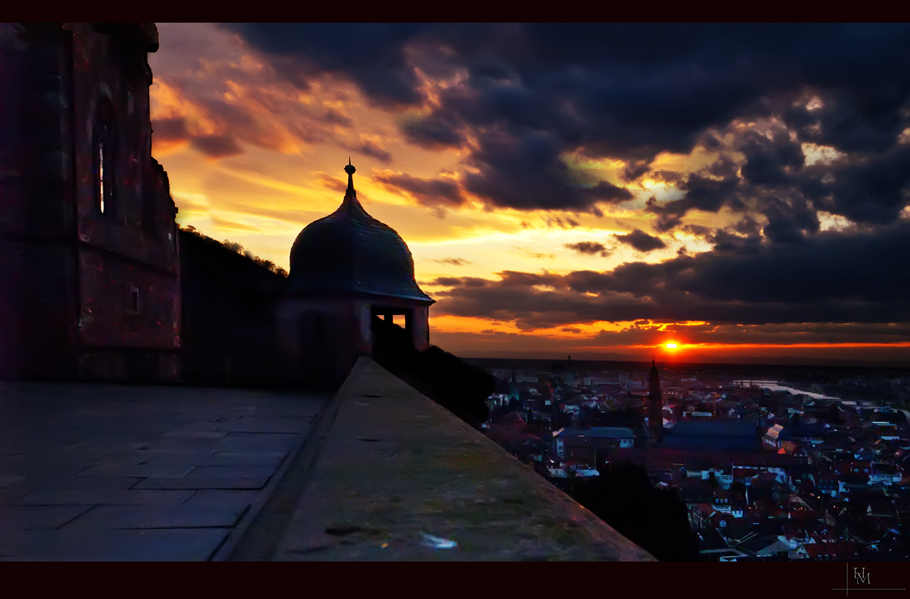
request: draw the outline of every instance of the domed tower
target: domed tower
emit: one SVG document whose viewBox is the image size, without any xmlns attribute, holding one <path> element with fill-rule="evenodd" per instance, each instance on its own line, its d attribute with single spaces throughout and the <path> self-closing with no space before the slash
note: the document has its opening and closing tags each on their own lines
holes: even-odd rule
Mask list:
<svg viewBox="0 0 910 599">
<path fill-rule="evenodd" d="M 648 416 L 648 428 L 651 445 L 655 443 L 659 440 L 663 430 L 662 399 L 660 387 L 660 377 L 653 358 L 652 359 L 652 367 L 649 373 Z"/>
<path fill-rule="evenodd" d="M 353 183 L 354 168 L 350 162 L 344 169 L 348 175 L 348 187 L 342 203 L 335 212 L 306 226 L 296 238 L 290 253 L 290 272 L 277 309 L 279 344 L 286 358 L 290 376 L 312 381 L 328 378 L 337 383 L 346 376 L 358 356 L 372 354 L 377 336 L 392 329 L 398 343 L 402 340 L 420 352 L 429 347 L 428 310 L 433 301 L 416 284 L 413 258 L 406 244 L 393 229 L 370 216 L 358 201 Z"/>
</svg>

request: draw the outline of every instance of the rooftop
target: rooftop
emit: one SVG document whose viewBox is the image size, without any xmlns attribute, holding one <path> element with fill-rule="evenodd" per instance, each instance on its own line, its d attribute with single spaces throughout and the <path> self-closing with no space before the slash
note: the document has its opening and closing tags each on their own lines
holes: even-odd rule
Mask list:
<svg viewBox="0 0 910 599">
<path fill-rule="evenodd" d="M 354 167 L 350 164 L 344 168 L 348 175 L 348 187 L 342 203 L 334 213 L 310 223 L 298 235 L 290 251 L 290 272 L 287 282 L 287 292 L 291 294 L 318 294 L 335 293 L 393 297 L 430 304 L 434 301 L 420 289 L 415 280 L 413 257 L 405 242 L 393 229 L 369 215 L 357 199 L 353 184 Z"/>
<path fill-rule="evenodd" d="M 624 427 L 593 427 L 586 429 L 581 429 L 567 428 L 554 432 L 553 436 L 559 438 L 575 437 L 580 439 L 580 437 L 601 439 L 634 439 L 635 435 L 632 429 Z"/>
</svg>

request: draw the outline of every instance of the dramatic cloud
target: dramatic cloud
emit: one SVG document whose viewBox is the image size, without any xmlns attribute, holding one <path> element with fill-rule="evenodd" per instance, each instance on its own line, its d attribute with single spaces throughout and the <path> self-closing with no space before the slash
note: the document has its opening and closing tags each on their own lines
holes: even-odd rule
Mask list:
<svg viewBox="0 0 910 599">
<path fill-rule="evenodd" d="M 314 72 L 302 88 L 287 78 L 289 66 L 279 56 L 267 59 L 244 44 L 242 39 L 218 27 L 190 24 L 161 24 L 160 29 L 163 47 L 149 59 L 156 64 L 155 79 L 151 90 L 154 139 L 157 151 L 185 142 L 209 158 L 219 159 L 240 154 L 245 146 L 293 155 L 305 147 L 325 143 L 386 163 L 392 162 L 392 154 L 385 146 L 382 135 L 363 127 L 356 129 L 350 99 L 357 91 L 353 83 L 327 78 L 327 73 Z"/>
<path fill-rule="evenodd" d="M 639 262 L 624 264 L 609 272 L 580 271 L 564 274 L 503 271 L 499 280 L 445 278 L 435 282 L 450 289 L 436 294 L 440 301 L 434 308 L 441 313 L 518 321 L 518 326 L 529 329 L 589 322 L 646 320 L 665 322 L 703 321 L 717 324 L 746 325 L 824 323 L 910 323 L 910 308 L 905 299 L 910 291 L 910 266 L 893 258 L 910 253 L 910 223 L 900 223 L 877 234 L 824 232 L 797 246 L 768 243 L 758 245 L 751 251 L 706 252 L 695 256 L 680 256 L 655 265 Z"/>
<path fill-rule="evenodd" d="M 207 156 L 213 158 L 223 158 L 236 155 L 244 152 L 235 138 L 230 135 L 221 135 L 219 136 L 202 136 L 196 137 L 191 140 L 191 145 L 198 150 Z"/>
<path fill-rule="evenodd" d="M 679 183 L 679 188 L 686 192 L 684 199 L 672 201 L 661 206 L 649 201 L 648 210 L 657 214 L 659 218 L 656 225 L 659 230 L 665 232 L 679 225 L 683 217 L 691 210 L 698 210 L 717 213 L 724 205 L 740 208 L 742 204 L 739 199 L 734 193 L 739 185 L 739 179 L 735 177 L 717 180 L 694 174 L 689 176 L 687 180 Z"/>
<path fill-rule="evenodd" d="M 421 205 L 432 207 L 446 207 L 450 208 L 462 205 L 466 200 L 457 182 L 447 178 L 422 179 L 403 174 L 388 172 L 381 172 L 373 175 L 373 181 L 380 184 L 390 191 L 404 193 L 412 197 Z"/>
<path fill-rule="evenodd" d="M 585 241 L 583 242 L 573 243 L 564 245 L 566 248 L 571 249 L 583 254 L 593 255 L 598 254 L 602 257 L 606 257 L 609 253 L 606 247 L 602 243 Z"/>
<path fill-rule="evenodd" d="M 614 237 L 621 242 L 629 245 L 639 252 L 648 252 L 666 247 L 666 243 L 658 237 L 652 236 L 638 229 L 634 229 L 631 233 L 624 235 L 615 235 Z"/>
<path fill-rule="evenodd" d="M 661 151 L 688 153 L 701 138 L 709 150 L 718 140 L 700 135 L 711 127 L 723 127 L 734 119 L 777 114 L 802 140 L 848 152 L 886 152 L 906 127 L 905 105 L 910 91 L 908 27 L 901 25 L 543 25 L 361 25 L 250 24 L 227 26 L 276 59 L 276 69 L 304 89 L 314 73 L 331 72 L 350 78 L 373 103 L 389 108 L 431 108 L 428 114 L 403 121 L 402 132 L 424 147 L 461 146 L 470 134 L 478 143 L 474 157 L 484 174 L 472 186 L 500 205 L 559 206 L 552 193 L 564 181 L 554 157 L 579 147 L 592 156 L 609 156 L 629 160 L 623 179 L 634 180 L 646 173 L 651 160 Z M 767 161 L 792 164 L 797 153 L 766 155 L 755 147 L 743 176 L 757 182 L 783 181 L 781 171 Z M 524 193 L 517 173 L 529 173 L 541 165 L 556 171 L 534 177 L 545 184 L 537 193 Z M 576 209 L 585 203 L 581 196 L 567 193 L 563 206 Z M 519 155 L 510 159 L 499 154 L 506 146 Z"/>
<path fill-rule="evenodd" d="M 580 337 L 590 323 L 645 321 L 615 339 L 647 338 L 654 323 L 705 322 L 704 329 L 680 328 L 700 339 L 832 339 L 906 339 L 908 272 L 905 266 L 910 218 L 910 25 L 792 24 L 689 25 L 519 24 L 232 24 L 207 28 L 199 39 L 172 34 L 180 51 L 169 55 L 171 70 L 156 74 L 152 120 L 157 148 L 190 153 L 209 166 L 224 157 L 265 161 L 263 151 L 279 154 L 289 172 L 305 159 L 308 182 L 289 187 L 290 177 L 265 182 L 289 194 L 342 189 L 344 182 L 319 161 L 329 147 L 365 157 L 365 186 L 376 190 L 378 217 L 416 221 L 414 203 L 446 218 L 429 244 L 414 246 L 420 264 L 435 260 L 440 272 L 473 276 L 440 278 L 434 314 L 500 320 L 525 332 L 548 327 Z M 529 255 L 555 272 L 525 273 L 503 259 L 527 263 Z M 307 217 L 323 199 L 292 199 Z M 187 191 L 222 205 L 211 187 Z M 276 211 L 277 192 L 251 210 Z M 582 272 L 574 261 L 613 270 Z M 467 245 L 440 249 L 446 239 Z M 411 202 L 392 202 L 389 193 L 407 197 Z"/>
<path fill-rule="evenodd" d="M 412 24 L 338 24 L 316 23 L 259 23 L 255 24 L 231 24 L 225 26 L 239 33 L 250 43 L 271 54 L 288 59 L 279 63 L 283 74 L 303 89 L 309 89 L 309 80 L 312 76 L 326 71 L 343 73 L 353 79 L 369 99 L 381 105 L 392 107 L 418 103 L 421 98 L 418 89 L 419 81 L 405 56 L 405 44 L 419 32 L 422 27 Z"/>
</svg>

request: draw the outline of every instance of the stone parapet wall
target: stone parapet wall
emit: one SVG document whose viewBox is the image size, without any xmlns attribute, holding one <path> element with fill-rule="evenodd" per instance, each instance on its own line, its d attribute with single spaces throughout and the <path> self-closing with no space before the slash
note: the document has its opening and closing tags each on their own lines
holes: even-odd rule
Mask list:
<svg viewBox="0 0 910 599">
<path fill-rule="evenodd" d="M 233 559 L 322 560 L 466 560 L 470 561 L 557 560 L 654 561 L 652 557 L 470 426 L 386 371 L 371 359 L 361 357 L 326 411 L 312 441 L 301 452 L 268 504 L 235 550 Z M 279 514 L 289 505 L 297 505 L 284 521 Z M 296 484 L 303 490 L 288 495 Z"/>
</svg>

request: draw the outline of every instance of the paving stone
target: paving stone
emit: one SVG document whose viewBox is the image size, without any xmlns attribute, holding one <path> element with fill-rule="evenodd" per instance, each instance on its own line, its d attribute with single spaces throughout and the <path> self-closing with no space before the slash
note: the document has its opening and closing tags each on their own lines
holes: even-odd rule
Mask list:
<svg viewBox="0 0 910 599">
<path fill-rule="evenodd" d="M 267 483 L 270 476 L 243 477 L 192 477 L 188 476 L 177 478 L 149 478 L 137 484 L 133 489 L 146 489 L 167 490 L 190 489 L 198 490 L 205 489 L 262 489 Z"/>
<path fill-rule="evenodd" d="M 196 492 L 184 505 L 188 505 L 192 504 L 197 507 L 230 505 L 231 506 L 239 506 L 244 508 L 249 505 L 259 497 L 261 493 L 257 490 L 226 490 L 204 489 Z"/>
<path fill-rule="evenodd" d="M 16 505 L 128 505 L 132 504 L 153 505 L 179 505 L 191 497 L 192 491 L 174 490 L 74 490 L 40 489 L 31 492 L 19 498 L 12 503 Z M 178 487 L 169 487 L 175 489 Z"/>
<path fill-rule="evenodd" d="M 109 530 L 34 531 L 12 537 L 0 538 L 0 551 L 6 558 L 35 561 L 206 561 L 224 540 L 230 529 L 208 528 L 204 529 Z"/>
<path fill-rule="evenodd" d="M 306 418 L 294 417 L 286 417 L 282 418 L 254 416 L 245 416 L 233 422 L 227 422 L 219 426 L 217 430 L 232 432 L 242 433 L 246 432 L 251 433 L 287 433 L 294 434 L 303 432 L 310 426 L 311 420 Z"/>
<path fill-rule="evenodd" d="M 34 481 L 27 478 L 0 489 L 0 505 L 7 505 L 22 497 L 27 494 L 37 490 L 42 487 Z"/>
<path fill-rule="evenodd" d="M 187 476 L 187 478 L 207 477 L 208 478 L 249 478 L 270 477 L 277 469 L 273 466 L 200 466 L 195 468 Z"/>
<path fill-rule="evenodd" d="M 21 481 L 25 479 L 25 476 L 9 475 L 0 476 L 0 489 Z"/>
<path fill-rule="evenodd" d="M 279 417 L 300 417 L 313 418 L 318 415 L 320 411 L 325 404 L 326 400 L 321 398 L 309 396 L 294 398 L 287 402 L 271 402 L 263 405 L 258 408 L 257 415 Z"/>
<path fill-rule="evenodd" d="M 265 451 L 288 451 L 300 437 L 295 434 L 247 433 L 231 433 L 218 442 L 217 450 L 235 452 L 246 451 L 260 452 Z"/>
<path fill-rule="evenodd" d="M 51 486 L 59 490 L 125 490 L 129 489 L 142 480 L 142 477 L 116 476 L 74 476 L 41 483 L 41 486 Z"/>
<path fill-rule="evenodd" d="M 204 458 L 215 454 L 215 447 L 191 449 L 174 449 L 136 450 L 130 454 L 137 459 L 136 463 L 139 464 L 146 462 L 150 462 L 154 459 L 175 459 L 183 460 L 189 463 L 198 458 Z"/>
<path fill-rule="evenodd" d="M 255 415 L 259 410 L 255 407 L 238 407 L 240 406 L 231 408 L 231 414 L 242 415 Z"/>
<path fill-rule="evenodd" d="M 77 529 L 145 529 L 234 527 L 249 506 L 249 502 L 242 502 L 215 504 L 205 504 L 189 502 L 175 506 L 98 506 L 68 524 L 63 530 Z"/>
<path fill-rule="evenodd" d="M 0 512 L 0 536 L 6 536 L 5 533 L 11 534 L 11 530 L 30 530 L 55 529 L 73 520 L 90 510 L 91 506 L 5 506 Z"/>
<path fill-rule="evenodd" d="M 251 504 L 290 450 L 310 431 L 311 421 L 329 397 L 265 391 L 108 385 L 31 383 L 8 386 L 0 385 L 0 559 L 207 559 Z M 110 529 L 113 524 L 120 526 L 187 526 L 192 528 Z M 198 467 L 204 467 L 188 483 L 185 479 Z"/>
<path fill-rule="evenodd" d="M 113 465 L 101 464 L 81 472 L 78 476 L 87 477 L 97 476 L 108 477 L 114 476 L 123 477 L 180 477 L 186 475 L 195 468 L 191 465 L 181 464 L 152 465 L 150 464 L 128 465 Z"/>
<path fill-rule="evenodd" d="M 213 455 L 198 455 L 185 457 L 165 456 L 151 458 L 145 462 L 149 465 L 168 465 L 189 464 L 197 467 L 206 466 L 238 467 L 259 466 L 266 466 L 277 467 L 288 453 L 289 452 L 236 453 L 217 453 Z"/>
<path fill-rule="evenodd" d="M 174 430 L 160 435 L 164 438 L 200 439 L 219 439 L 224 437 L 230 431 L 203 431 L 181 430 Z"/>
<path fill-rule="evenodd" d="M 230 435 L 217 439 L 183 438 L 174 438 L 160 437 L 143 445 L 141 448 L 136 448 L 144 451 L 154 451 L 158 452 L 162 451 L 207 452 L 213 453 L 220 448 L 220 444 Z"/>
<path fill-rule="evenodd" d="M 81 461 L 74 463 L 57 463 L 56 461 L 40 460 L 36 464 L 22 464 L 22 475 L 27 479 L 31 479 L 43 481 L 51 481 L 75 476 L 84 471 L 88 468 L 93 467 L 96 463 Z"/>
<path fill-rule="evenodd" d="M 134 441 L 133 442 L 113 443 L 83 442 L 77 442 L 62 449 L 67 453 L 72 454 L 120 454 L 126 451 L 135 450 L 145 446 L 148 442 Z"/>
</svg>

